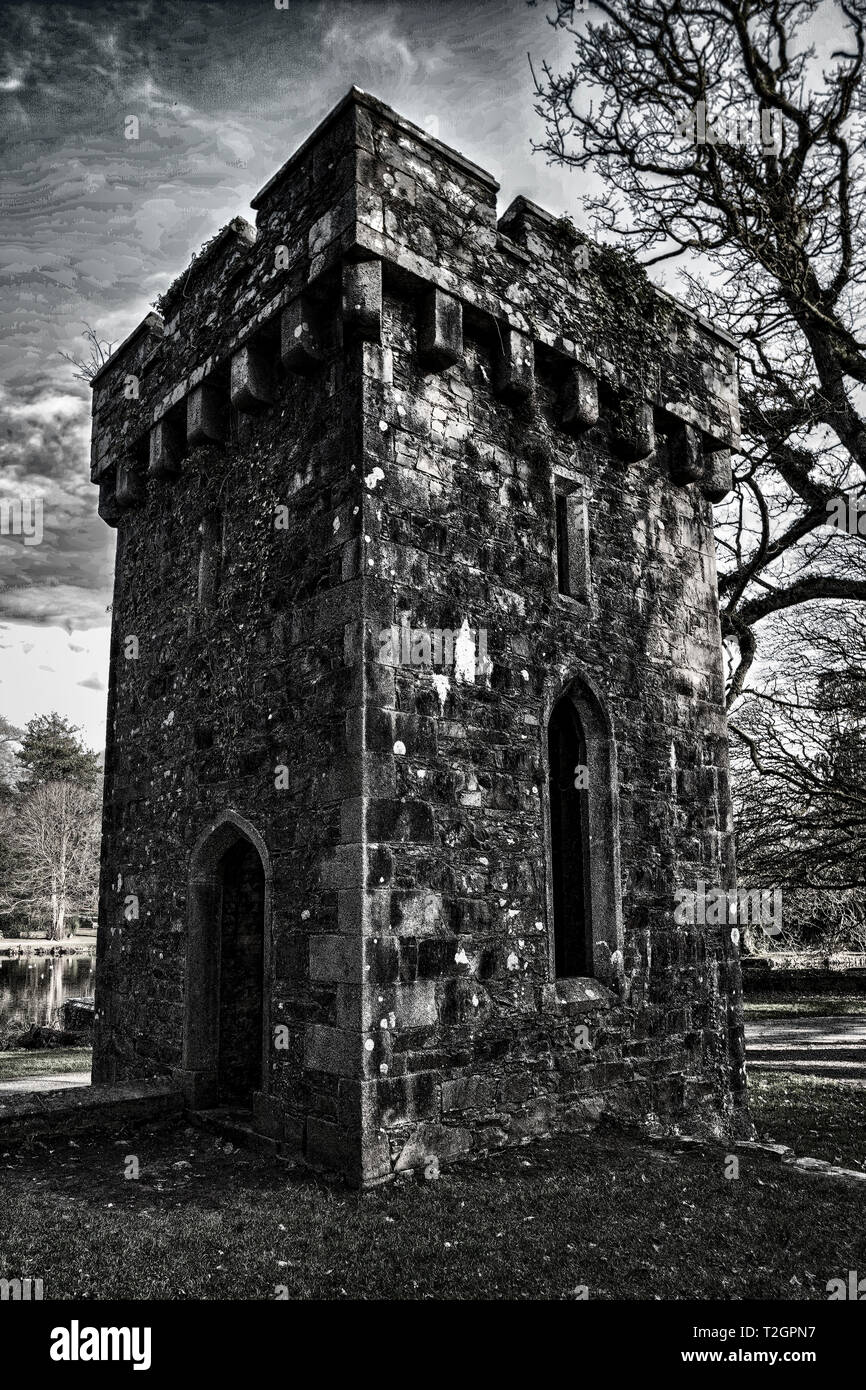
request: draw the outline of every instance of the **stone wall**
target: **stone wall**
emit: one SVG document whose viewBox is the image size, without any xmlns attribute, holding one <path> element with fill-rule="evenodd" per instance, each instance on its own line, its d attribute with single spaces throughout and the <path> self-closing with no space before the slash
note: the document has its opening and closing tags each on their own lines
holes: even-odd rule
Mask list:
<svg viewBox="0 0 866 1390">
<path fill-rule="evenodd" d="M 239 219 L 213 240 L 95 380 L 92 472 L 105 521 L 118 526 L 104 821 L 95 1080 L 175 1074 L 194 1105 L 214 1103 L 197 993 L 212 912 L 216 851 L 238 833 L 257 842 L 266 874 L 264 1073 L 254 1106 L 257 1126 L 296 1155 L 360 1181 L 612 1114 L 720 1129 L 736 1123 L 744 1085 L 738 954 L 727 929 L 674 925 L 674 888 L 701 880 L 732 885 L 733 862 L 711 502 L 726 494 L 737 427 L 734 345 L 650 287 L 638 272 L 521 198 L 496 222 L 496 182 L 374 100 L 354 90 L 257 197 L 257 233 Z M 555 698 L 571 688 L 592 733 L 590 808 L 595 950 L 592 978 L 554 981 L 547 830 L 546 726 Z M 583 539 L 570 597 L 557 592 L 554 494 L 561 490 Z M 457 634 L 457 660 L 435 666 L 406 659 L 402 630 Z"/>
<path fill-rule="evenodd" d="M 513 1140 L 610 1111 L 634 1118 L 652 1113 L 715 1124 L 727 1112 L 740 1062 L 736 953 L 728 930 L 674 926 L 672 885 L 728 879 L 731 853 L 723 690 L 710 506 L 697 488 L 671 485 L 667 436 L 646 460 L 624 464 L 612 441 L 613 410 L 575 440 L 558 428 L 555 368 L 539 374 L 533 398 L 508 406 L 496 390 L 498 339 L 482 325 L 465 334 L 461 361 L 444 375 L 419 368 L 413 301 L 396 293 L 386 299 L 384 338 L 393 357 L 393 386 L 367 378 L 368 478 L 376 460 L 384 476 L 367 490 L 364 527 L 377 576 L 367 582 L 369 690 L 367 745 L 376 757 L 379 794 L 366 805 L 367 838 L 387 864 L 387 882 L 368 894 L 366 1024 L 376 1045 L 370 1056 L 377 1129 L 387 1133 L 391 1160 L 401 1164 Z M 596 981 L 552 983 L 545 835 L 546 787 L 543 735 L 555 697 L 578 674 L 603 700 L 616 744 L 621 897 L 621 960 L 596 963 Z M 413 664 L 380 665 L 379 633 L 391 625 L 456 630 L 485 631 L 488 669 L 463 682 Z M 589 594 L 585 602 L 556 593 L 552 479 L 556 472 L 579 479 L 589 522 Z"/>
</svg>

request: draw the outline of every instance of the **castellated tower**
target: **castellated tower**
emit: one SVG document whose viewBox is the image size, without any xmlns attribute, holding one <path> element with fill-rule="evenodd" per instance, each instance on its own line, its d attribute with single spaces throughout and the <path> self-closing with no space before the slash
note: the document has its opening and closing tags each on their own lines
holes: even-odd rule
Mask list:
<svg viewBox="0 0 866 1390">
<path fill-rule="evenodd" d="M 366 94 L 354 89 L 254 199 L 257 228 L 235 219 L 200 254 L 94 379 L 92 473 L 102 518 L 117 531 L 106 765 L 94 1082 L 172 1077 L 192 1111 L 242 1112 L 265 1145 L 361 1184 L 611 1116 L 720 1133 L 746 1123 L 738 947 L 732 929 L 677 920 L 677 890 L 735 883 L 711 504 L 726 496 L 737 429 L 735 344 L 649 285 L 627 262 L 520 197 L 497 222 L 495 180 Z"/>
</svg>

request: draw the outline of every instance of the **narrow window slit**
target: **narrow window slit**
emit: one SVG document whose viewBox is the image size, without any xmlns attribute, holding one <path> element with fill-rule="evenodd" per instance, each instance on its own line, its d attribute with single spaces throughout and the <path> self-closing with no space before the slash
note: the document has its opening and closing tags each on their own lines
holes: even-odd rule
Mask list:
<svg viewBox="0 0 866 1390">
<path fill-rule="evenodd" d="M 556 565 L 557 569 L 557 590 L 561 595 L 585 601 L 589 597 L 590 579 L 589 530 L 587 505 L 578 484 L 565 477 L 555 477 L 554 484 Z"/>
<path fill-rule="evenodd" d="M 209 511 L 201 521 L 200 532 L 199 570 L 198 583 L 198 599 L 200 607 L 207 611 L 213 610 L 216 606 L 222 576 L 223 546 L 223 520 L 219 511 Z"/>
<path fill-rule="evenodd" d="M 557 492 L 555 496 L 556 518 L 556 547 L 558 591 L 562 594 L 570 596 L 569 569 L 567 499 L 564 493 Z"/>
<path fill-rule="evenodd" d="M 555 978 L 570 978 L 593 975 L 592 926 L 591 915 L 586 741 L 580 721 L 571 701 L 563 697 L 554 708 L 548 728 L 549 792 L 554 933 Z"/>
</svg>

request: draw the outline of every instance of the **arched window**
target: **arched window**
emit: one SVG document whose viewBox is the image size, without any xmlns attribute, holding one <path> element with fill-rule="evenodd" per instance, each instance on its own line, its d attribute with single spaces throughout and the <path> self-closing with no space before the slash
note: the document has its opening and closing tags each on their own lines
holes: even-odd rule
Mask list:
<svg viewBox="0 0 866 1390">
<path fill-rule="evenodd" d="M 590 856 L 587 749 L 584 730 L 572 700 L 564 696 L 555 703 L 548 726 L 549 800 L 554 955 L 555 978 L 587 976 L 594 974 Z"/>
</svg>

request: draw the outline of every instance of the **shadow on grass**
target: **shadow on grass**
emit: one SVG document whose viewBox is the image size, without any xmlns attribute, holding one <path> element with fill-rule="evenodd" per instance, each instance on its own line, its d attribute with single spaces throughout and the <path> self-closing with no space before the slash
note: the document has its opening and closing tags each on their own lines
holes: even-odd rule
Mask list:
<svg viewBox="0 0 866 1390">
<path fill-rule="evenodd" d="M 846 1083 L 842 1080 L 800 1075 L 787 1071 L 754 1073 L 749 1071 L 749 1087 L 751 1114 L 761 1137 L 790 1145 L 798 1155 L 808 1155 L 862 1171 L 866 1165 L 866 1087 Z"/>
<path fill-rule="evenodd" d="M 405 1179 L 361 1195 L 291 1172 L 284 1167 L 184 1126 L 134 1132 L 113 1141 L 92 1139 L 34 1146 L 0 1156 L 0 1274 L 42 1277 L 47 1298 L 153 1298 L 570 1299 L 585 1284 L 591 1299 L 826 1298 L 825 1283 L 851 1268 L 866 1268 L 861 1192 L 804 1177 L 758 1155 L 741 1156 L 739 1179 L 730 1180 L 723 1150 L 660 1151 L 616 1132 L 563 1136 L 445 1170 L 437 1183 Z"/>
</svg>

